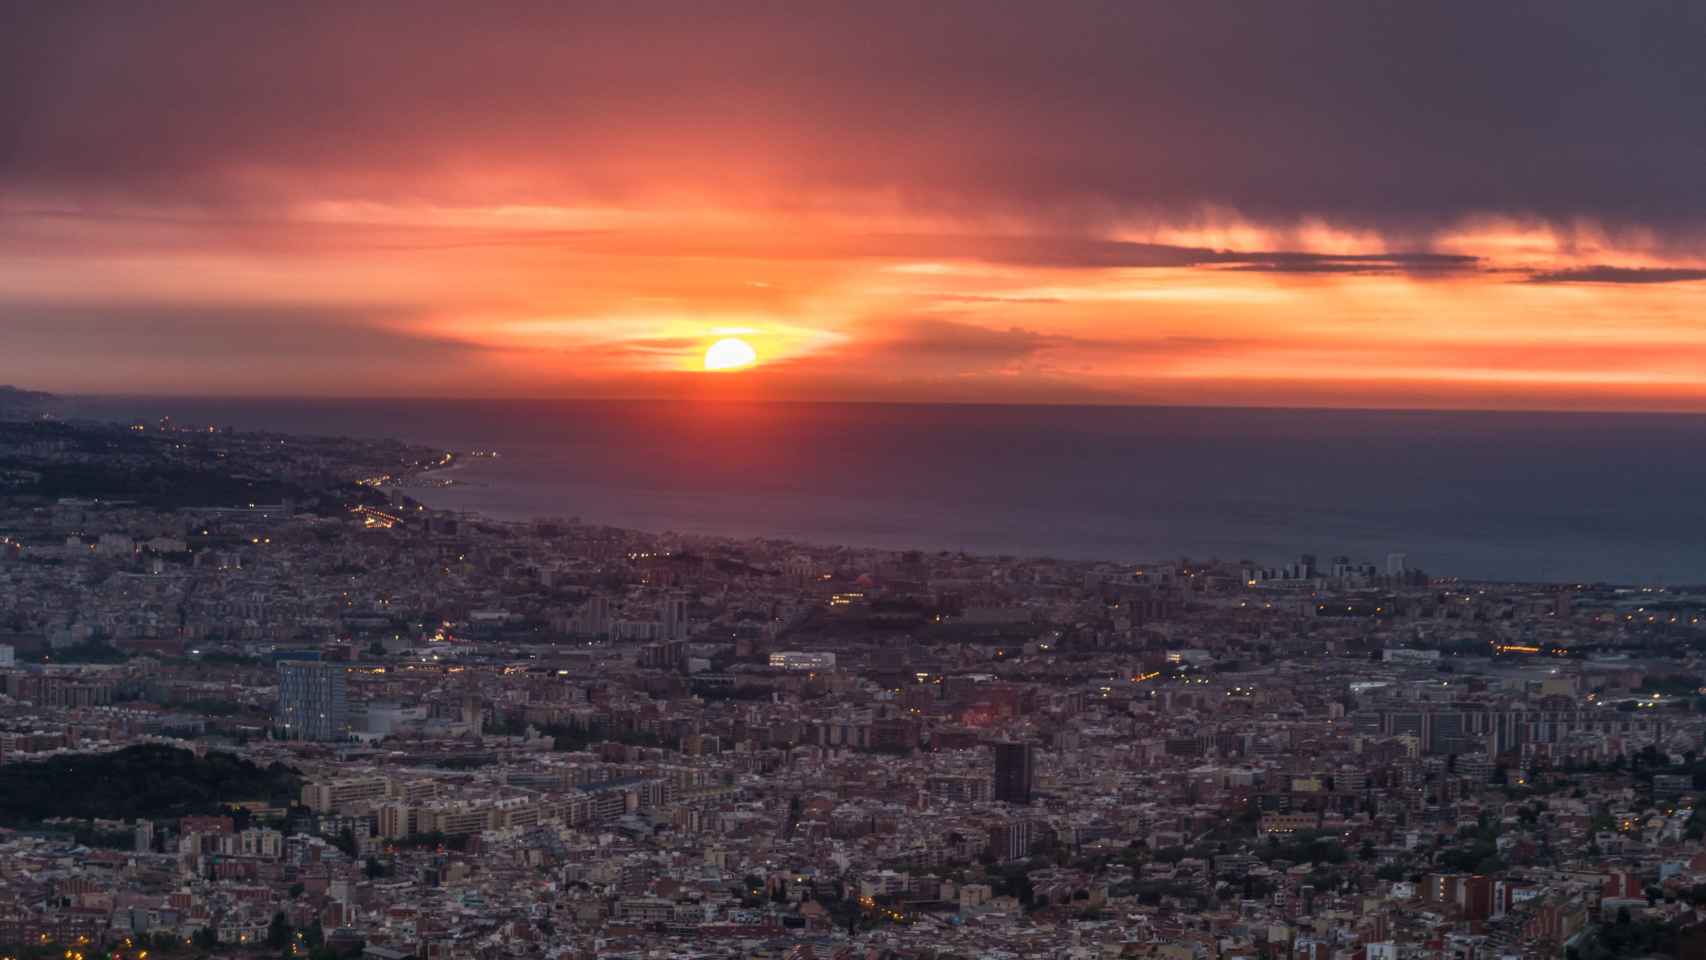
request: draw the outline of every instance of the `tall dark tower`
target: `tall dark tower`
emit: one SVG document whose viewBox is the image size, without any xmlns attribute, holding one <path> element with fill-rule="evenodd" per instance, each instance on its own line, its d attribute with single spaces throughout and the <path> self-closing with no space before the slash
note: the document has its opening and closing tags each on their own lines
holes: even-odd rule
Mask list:
<svg viewBox="0 0 1706 960">
<path fill-rule="evenodd" d="M 1018 804 L 1030 804 L 1034 780 L 1034 746 L 1030 743 L 997 741 L 993 744 L 995 764 L 993 783 L 994 800 Z"/>
</svg>

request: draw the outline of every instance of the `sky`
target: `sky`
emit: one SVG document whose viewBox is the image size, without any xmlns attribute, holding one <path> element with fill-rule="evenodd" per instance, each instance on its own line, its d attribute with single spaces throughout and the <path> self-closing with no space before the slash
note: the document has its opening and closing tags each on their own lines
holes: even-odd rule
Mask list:
<svg viewBox="0 0 1706 960">
<path fill-rule="evenodd" d="M 0 1 L 0 382 L 67 393 L 443 396 L 729 396 L 783 399 L 1706 410 L 1706 4 L 1623 2 L 980 2 L 136 4 Z M 706 348 L 730 336 L 752 346 L 757 365 L 707 373 Z"/>
</svg>

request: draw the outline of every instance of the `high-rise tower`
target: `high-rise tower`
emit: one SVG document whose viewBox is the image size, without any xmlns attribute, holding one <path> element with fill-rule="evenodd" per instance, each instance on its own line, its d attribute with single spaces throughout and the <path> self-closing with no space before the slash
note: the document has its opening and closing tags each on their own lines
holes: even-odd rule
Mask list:
<svg viewBox="0 0 1706 960">
<path fill-rule="evenodd" d="M 994 742 L 995 773 L 993 779 L 993 795 L 995 800 L 1018 804 L 1030 804 L 1034 782 L 1034 745 L 1027 742 Z"/>
<path fill-rule="evenodd" d="M 287 739 L 312 740 L 340 740 L 349 734 L 345 668 L 342 664 L 303 660 L 282 660 L 277 663 L 279 687 L 275 724 Z"/>
</svg>

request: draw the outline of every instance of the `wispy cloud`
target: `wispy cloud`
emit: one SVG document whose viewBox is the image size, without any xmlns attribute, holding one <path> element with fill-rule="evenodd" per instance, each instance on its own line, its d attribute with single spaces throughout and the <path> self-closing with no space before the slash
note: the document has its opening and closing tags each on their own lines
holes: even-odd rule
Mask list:
<svg viewBox="0 0 1706 960">
<path fill-rule="evenodd" d="M 1582 267 L 1539 272 L 1529 276 L 1529 282 L 1540 283 L 1648 284 L 1661 284 L 1690 282 L 1706 280 L 1706 268 L 1621 267 L 1605 265 L 1593 265 Z"/>
</svg>

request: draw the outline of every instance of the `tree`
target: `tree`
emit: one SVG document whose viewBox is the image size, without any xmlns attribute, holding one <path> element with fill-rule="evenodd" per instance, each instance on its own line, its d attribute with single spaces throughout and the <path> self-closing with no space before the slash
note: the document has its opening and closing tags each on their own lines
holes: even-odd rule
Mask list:
<svg viewBox="0 0 1706 960">
<path fill-rule="evenodd" d="M 0 771 L 0 823 L 15 825 L 64 816 L 80 819 L 153 820 L 175 819 L 186 815 L 229 813 L 223 802 L 234 797 L 263 797 L 275 800 L 300 795 L 301 781 L 295 771 L 278 763 L 264 768 L 230 754 L 211 752 L 202 757 L 175 747 L 148 743 L 108 753 L 69 756 L 52 761 L 7 764 Z"/>
<path fill-rule="evenodd" d="M 743 887 L 740 892 L 743 906 L 752 907 L 760 905 L 764 902 L 764 893 L 765 881 L 761 876 L 754 874 L 748 874 L 743 877 Z"/>
<path fill-rule="evenodd" d="M 217 934 L 212 928 L 204 926 L 196 930 L 192 936 L 192 943 L 201 949 L 210 950 L 218 946 L 219 942 Z"/>
<path fill-rule="evenodd" d="M 349 827 L 344 827 L 338 832 L 334 845 L 347 856 L 354 858 L 358 852 L 357 841 L 353 829 Z"/>
<path fill-rule="evenodd" d="M 276 912 L 269 924 L 266 941 L 268 945 L 277 948 L 281 948 L 288 944 L 291 937 L 291 931 L 284 912 Z"/>
<path fill-rule="evenodd" d="M 1492 875 L 1503 871 L 1508 867 L 1503 858 L 1496 855 L 1492 855 L 1484 858 L 1477 862 L 1475 872 L 1484 875 Z"/>
<path fill-rule="evenodd" d="M 1590 823 L 1589 831 L 1593 833 L 1612 832 L 1616 827 L 1616 822 L 1607 806 L 1601 805 L 1595 813 Z"/>
<path fill-rule="evenodd" d="M 1186 852 L 1182 846 L 1171 846 L 1162 848 L 1154 853 L 1154 860 L 1166 864 L 1174 864 L 1185 858 Z"/>
<path fill-rule="evenodd" d="M 1023 909 L 1029 911 L 1035 903 L 1034 887 L 1027 873 L 1020 873 L 1013 881 L 1013 894 Z"/>
</svg>

